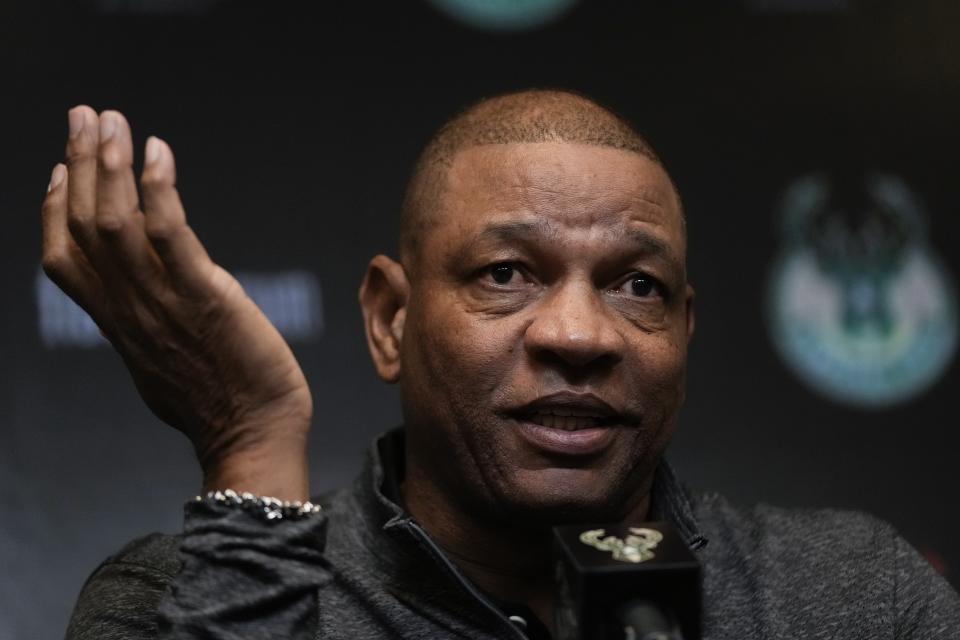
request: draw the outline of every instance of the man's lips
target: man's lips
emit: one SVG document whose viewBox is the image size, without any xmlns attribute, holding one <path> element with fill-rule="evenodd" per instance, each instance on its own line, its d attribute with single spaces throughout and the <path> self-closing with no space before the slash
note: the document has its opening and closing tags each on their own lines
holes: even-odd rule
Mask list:
<svg viewBox="0 0 960 640">
<path fill-rule="evenodd" d="M 632 417 L 616 410 L 608 403 L 594 394 L 563 391 L 536 398 L 532 401 L 508 410 L 507 414 L 516 419 L 533 422 L 541 426 L 566 430 L 574 430 L 618 424 L 627 424 L 635 421 Z"/>
<path fill-rule="evenodd" d="M 541 426 L 568 431 L 573 431 L 604 426 L 608 426 L 609 420 L 589 414 L 578 414 L 574 413 L 568 414 L 554 413 L 547 411 L 530 414 L 525 420 Z"/>
<path fill-rule="evenodd" d="M 530 422 L 520 421 L 516 432 L 522 440 L 542 454 L 573 457 L 595 456 L 609 447 L 616 435 L 617 429 L 609 427 L 592 427 L 574 430 L 565 430 L 543 426 Z"/>
<path fill-rule="evenodd" d="M 617 411 L 609 404 L 595 395 L 570 392 L 561 392 L 541 397 L 507 412 L 507 415 L 519 423 L 518 434 L 531 445 L 547 453 L 575 456 L 593 455 L 610 445 L 616 431 L 615 427 L 624 427 L 637 421 L 630 416 Z"/>
</svg>

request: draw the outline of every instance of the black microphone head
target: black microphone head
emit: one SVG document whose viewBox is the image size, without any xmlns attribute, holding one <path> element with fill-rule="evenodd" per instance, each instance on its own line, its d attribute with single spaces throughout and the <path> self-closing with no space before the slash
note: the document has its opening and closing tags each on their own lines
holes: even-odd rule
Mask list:
<svg viewBox="0 0 960 640">
<path fill-rule="evenodd" d="M 649 638 L 701 640 L 701 564 L 669 523 L 655 522 L 636 525 L 611 524 L 558 526 L 554 528 L 557 576 L 556 623 L 558 640 L 644 639 Z"/>
</svg>

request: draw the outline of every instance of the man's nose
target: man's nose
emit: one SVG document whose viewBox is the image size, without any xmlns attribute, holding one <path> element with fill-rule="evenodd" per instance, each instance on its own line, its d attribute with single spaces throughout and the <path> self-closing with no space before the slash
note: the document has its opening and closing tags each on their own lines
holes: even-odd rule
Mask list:
<svg viewBox="0 0 960 640">
<path fill-rule="evenodd" d="M 599 291 L 590 282 L 573 282 L 558 288 L 537 304 L 533 321 L 527 328 L 524 336 L 525 346 L 529 353 L 539 360 L 558 360 L 571 367 L 600 366 L 610 366 L 620 361 L 623 357 L 625 342 L 611 309 L 603 300 L 603 292 Z"/>
</svg>

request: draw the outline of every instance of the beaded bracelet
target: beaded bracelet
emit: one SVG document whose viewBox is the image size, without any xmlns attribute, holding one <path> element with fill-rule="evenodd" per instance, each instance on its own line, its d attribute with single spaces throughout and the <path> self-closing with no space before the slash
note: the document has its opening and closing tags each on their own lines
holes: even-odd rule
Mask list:
<svg viewBox="0 0 960 640">
<path fill-rule="evenodd" d="M 230 489 L 220 491 L 211 491 L 204 496 L 196 496 L 196 501 L 211 500 L 223 505 L 240 507 L 246 510 L 259 513 L 269 521 L 278 521 L 284 519 L 302 518 L 320 512 L 321 507 L 310 502 L 290 501 L 281 501 L 275 498 L 264 496 L 258 496 L 248 492 L 238 493 Z"/>
</svg>

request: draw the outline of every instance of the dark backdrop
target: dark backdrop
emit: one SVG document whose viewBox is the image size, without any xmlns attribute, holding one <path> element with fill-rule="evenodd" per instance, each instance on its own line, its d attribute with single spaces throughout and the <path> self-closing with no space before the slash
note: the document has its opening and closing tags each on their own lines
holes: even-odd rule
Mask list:
<svg viewBox="0 0 960 640">
<path fill-rule="evenodd" d="M 959 579 L 956 443 L 957 363 L 923 395 L 884 410 L 856 409 L 830 401 L 808 390 L 777 357 L 764 322 L 764 291 L 777 247 L 774 210 L 786 185 L 800 174 L 853 166 L 901 175 L 929 209 L 932 244 L 950 273 L 958 274 L 960 190 L 956 180 L 960 94 L 960 10 L 928 4 L 814 2 L 823 11 L 803 12 L 792 2 L 682 3 L 669 12 L 652 8 L 662 3 L 583 4 L 540 29 L 497 34 L 461 25 L 425 3 L 411 1 L 387 3 L 223 2 L 204 12 L 143 14 L 136 3 L 37 2 L 5 13 L 0 24 L 0 123 L 0 236 L 2 299 L 0 358 L 0 639 L 59 636 L 84 579 L 100 560 L 137 535 L 179 529 L 181 504 L 198 490 L 199 474 L 187 442 L 144 409 L 119 360 L 109 349 L 44 343 L 38 328 L 39 205 L 51 167 L 62 155 L 67 109 L 78 102 L 125 112 L 139 146 L 153 132 L 166 138 L 177 154 L 181 189 L 189 217 L 214 258 L 230 270 L 268 274 L 298 270 L 320 282 L 323 323 L 292 342 L 314 391 L 316 411 L 311 447 L 314 490 L 343 484 L 354 472 L 370 437 L 400 421 L 396 391 L 378 382 L 366 355 L 355 292 L 367 261 L 375 252 L 395 252 L 398 206 L 408 169 L 428 134 L 454 110 L 483 95 L 530 86 L 566 87 L 591 94 L 636 121 L 658 149 L 683 193 L 690 225 L 690 274 L 698 292 L 698 326 L 691 353 L 688 401 L 671 455 L 686 480 L 698 487 L 720 490 L 739 502 L 865 509 L 891 521 L 955 581 Z"/>
</svg>

